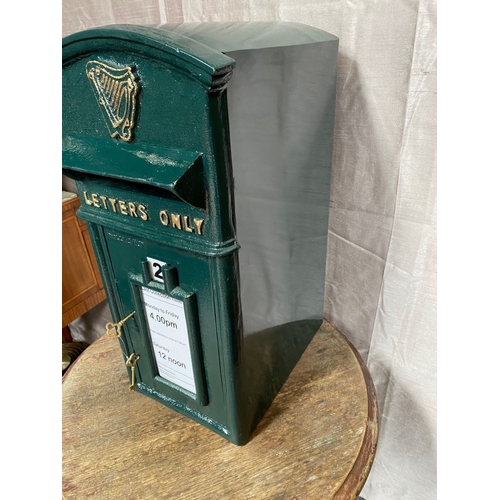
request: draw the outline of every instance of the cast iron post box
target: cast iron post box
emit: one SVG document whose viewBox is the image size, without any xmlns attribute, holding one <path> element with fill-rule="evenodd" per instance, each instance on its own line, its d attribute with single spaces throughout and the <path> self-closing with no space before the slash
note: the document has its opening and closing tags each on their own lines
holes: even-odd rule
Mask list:
<svg viewBox="0 0 500 500">
<path fill-rule="evenodd" d="M 115 325 L 131 380 L 131 388 L 191 418 L 238 445 L 245 443 L 322 323 L 338 38 L 322 31 L 295 23 L 208 23 L 152 27 L 123 25 L 91 29 L 63 39 L 63 174 L 75 179 L 82 205 L 77 215 L 87 221 Z"/>
</svg>

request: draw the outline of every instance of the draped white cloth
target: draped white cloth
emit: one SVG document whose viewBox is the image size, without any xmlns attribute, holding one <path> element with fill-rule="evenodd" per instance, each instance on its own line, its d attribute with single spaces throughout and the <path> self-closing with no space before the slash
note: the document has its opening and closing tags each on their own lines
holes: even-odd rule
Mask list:
<svg viewBox="0 0 500 500">
<path fill-rule="evenodd" d="M 367 500 L 419 500 L 436 498 L 436 61 L 436 0 L 232 0 L 63 0 L 63 36 L 91 27 L 117 23 L 156 24 L 172 22 L 241 21 L 293 21 L 308 24 L 337 35 L 340 40 L 328 259 L 324 316 L 345 332 L 366 360 L 376 386 L 380 412 L 380 436 L 375 462 L 362 494 Z M 87 329 L 89 318 L 83 318 L 71 326 L 74 337 Z M 91 321 L 107 319 L 107 311 L 100 306 Z"/>
</svg>

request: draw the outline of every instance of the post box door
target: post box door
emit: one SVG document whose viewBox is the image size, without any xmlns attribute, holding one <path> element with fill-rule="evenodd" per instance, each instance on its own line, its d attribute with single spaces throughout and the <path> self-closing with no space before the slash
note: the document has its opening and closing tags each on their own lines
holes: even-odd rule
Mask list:
<svg viewBox="0 0 500 500">
<path fill-rule="evenodd" d="M 126 352 L 139 354 L 140 358 L 135 369 L 135 379 L 143 390 L 156 392 L 180 400 L 189 405 L 198 404 L 204 406 L 208 403 L 205 363 L 206 358 L 217 360 L 219 355 L 215 338 L 215 322 L 209 261 L 206 257 L 143 239 L 137 239 L 123 232 L 101 226 L 100 230 L 106 243 L 106 260 L 113 276 L 113 285 L 122 318 L 134 311 L 133 320 L 124 324 Z M 215 377 L 210 387 L 211 392 L 221 392 L 221 387 L 216 383 L 219 377 Z M 202 352 L 202 343 L 206 352 Z"/>
</svg>

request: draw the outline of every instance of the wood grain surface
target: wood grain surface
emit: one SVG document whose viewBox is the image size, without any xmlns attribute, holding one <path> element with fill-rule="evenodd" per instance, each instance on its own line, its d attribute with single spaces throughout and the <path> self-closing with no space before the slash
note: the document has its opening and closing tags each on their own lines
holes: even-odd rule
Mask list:
<svg viewBox="0 0 500 500">
<path fill-rule="evenodd" d="M 378 431 L 377 404 L 372 380 L 361 358 L 344 336 L 325 321 L 260 423 L 247 446 L 238 447 L 200 425 L 145 396 L 128 390 L 129 382 L 117 339 L 104 336 L 88 348 L 70 368 L 63 379 L 62 401 L 63 413 L 63 498 L 67 500 L 79 499 L 152 499 L 227 500 L 247 499 L 300 500 L 355 499 L 367 478 L 374 457 Z"/>
</svg>

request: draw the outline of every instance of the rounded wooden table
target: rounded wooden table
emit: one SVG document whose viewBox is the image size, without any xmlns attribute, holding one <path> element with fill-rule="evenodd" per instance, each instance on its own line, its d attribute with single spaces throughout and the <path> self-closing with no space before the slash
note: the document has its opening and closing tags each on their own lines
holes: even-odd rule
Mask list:
<svg viewBox="0 0 500 500">
<path fill-rule="evenodd" d="M 128 390 L 129 383 L 118 340 L 104 336 L 87 348 L 63 377 L 62 396 L 63 421 L 63 499 L 142 500 L 180 499 L 199 500 L 273 499 L 298 500 L 355 499 L 363 486 L 374 458 L 378 432 L 378 415 L 374 386 L 364 363 L 347 339 L 329 323 L 325 321 L 255 431 L 248 445 L 238 447 L 200 425 L 145 396 Z"/>
</svg>

